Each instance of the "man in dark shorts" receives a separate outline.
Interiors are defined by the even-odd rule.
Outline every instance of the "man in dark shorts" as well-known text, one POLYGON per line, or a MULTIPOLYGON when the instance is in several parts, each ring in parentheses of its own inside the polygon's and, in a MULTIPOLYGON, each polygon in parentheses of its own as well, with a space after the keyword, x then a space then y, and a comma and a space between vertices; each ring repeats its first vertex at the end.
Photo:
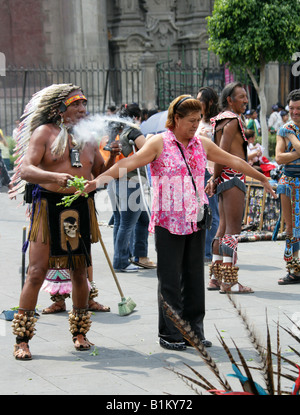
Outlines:
MULTIPOLYGON (((219 213, 220 217, 219 226, 213 244, 213 258, 210 267, 210 280, 207 288, 210 290, 220 290, 220 293, 235 293, 244 294, 253 292, 252 288, 241 285, 238 281, 237 253, 238 237, 241 231, 241 227, 243 216, 246 186, 245 185, 245 175, 230 168, 219 164, 215 164, 214 169, 214 173, 210 181, 209 186, 211 192, 216 193, 219 197, 219 213)), ((244 132, 244 127, 242 122, 241 115, 245 112, 248 101, 246 92, 241 83, 235 82, 226 86, 222 92, 221 99, 221 104, 222 112, 213 119, 213 140, 222 149, 232 154, 245 160, 247 159, 247 141, 244 132)))

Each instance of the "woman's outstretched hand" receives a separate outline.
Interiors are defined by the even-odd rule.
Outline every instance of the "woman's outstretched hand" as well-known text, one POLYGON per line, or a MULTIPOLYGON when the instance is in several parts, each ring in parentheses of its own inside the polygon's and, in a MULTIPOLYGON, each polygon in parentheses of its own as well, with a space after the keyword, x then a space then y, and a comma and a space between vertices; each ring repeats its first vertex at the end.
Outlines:
POLYGON ((95 178, 94 180, 88 181, 85 183, 84 190, 85 193, 89 193, 96 190, 97 188, 97 184, 95 178))
POLYGON ((262 183, 266 191, 271 194, 272 197, 276 199, 278 198, 278 196, 275 192, 270 183, 268 179, 266 177, 266 181, 262 181, 261 183, 262 183))

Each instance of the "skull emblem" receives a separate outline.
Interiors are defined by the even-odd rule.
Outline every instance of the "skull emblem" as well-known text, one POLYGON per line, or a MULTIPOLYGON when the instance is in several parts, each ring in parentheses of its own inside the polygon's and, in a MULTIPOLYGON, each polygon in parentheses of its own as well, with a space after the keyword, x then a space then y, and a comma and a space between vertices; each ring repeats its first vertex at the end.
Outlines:
POLYGON ((63 223, 64 229, 65 234, 71 238, 75 238, 78 227, 78 225, 76 219, 73 217, 67 217, 64 221, 63 223))

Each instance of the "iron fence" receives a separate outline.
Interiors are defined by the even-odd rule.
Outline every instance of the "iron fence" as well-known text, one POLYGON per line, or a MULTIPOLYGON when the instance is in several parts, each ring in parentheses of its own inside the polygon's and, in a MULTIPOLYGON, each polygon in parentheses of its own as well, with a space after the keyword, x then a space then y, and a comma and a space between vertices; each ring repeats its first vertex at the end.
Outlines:
POLYGON ((141 94, 141 70, 139 67, 111 68, 107 69, 98 65, 89 68, 75 67, 62 67, 58 68, 50 67, 38 67, 26 68, 8 67, 6 70, 6 76, 0 77, 0 127, 6 135, 11 135, 16 122, 21 116, 26 105, 29 101, 34 93, 54 83, 71 83, 80 86, 88 98, 88 111, 93 114, 98 113, 104 113, 108 105, 113 105, 120 106, 121 104, 135 102, 139 103, 141 94))
POLYGON ((195 68, 185 65, 182 67, 171 61, 166 62, 161 62, 157 64, 157 104, 160 109, 164 110, 168 108, 170 102, 178 96, 185 94, 191 94, 192 96, 196 96, 200 87, 205 86, 210 86, 220 93, 224 86, 224 69, 221 67, 216 67, 212 68, 206 67, 202 68, 196 67, 195 68))
MULTIPOLYGON (((193 96, 197 96, 200 87, 209 86, 213 88, 219 96, 227 81, 228 82, 225 65, 210 66, 208 61, 208 66, 200 67, 192 67, 188 65, 180 66, 178 64, 171 61, 157 63, 157 84, 158 88, 157 101, 160 109, 166 109, 171 101, 178 96, 184 94, 190 94, 193 96)), ((256 108, 258 104, 258 98, 250 78, 245 70, 241 70, 233 74, 229 74, 229 78, 242 82, 247 89, 252 107, 256 108)))
MULTIPOLYGON (((104 113, 108 105, 114 105, 118 107, 122 104, 135 102, 142 106, 142 96, 148 95, 143 90, 144 86, 142 82, 143 76, 142 70, 139 66, 119 68, 106 68, 95 65, 89 68, 77 67, 37 67, 27 68, 7 67, 5 76, 0 76, 0 127, 7 136, 11 135, 17 121, 23 112, 24 108, 34 93, 53 83, 72 83, 80 86, 88 97, 88 111, 93 114, 104 113)), ((210 86, 220 94, 227 81, 224 66, 219 65, 215 66, 191 67, 185 65, 181 66, 169 60, 157 64, 156 71, 156 79, 151 80, 156 96, 156 106, 162 110, 167 109, 170 103, 176 96, 187 93, 196 96, 200 86, 210 86)), ((279 84, 278 102, 284 102, 290 89, 300 88, 299 81, 300 77, 292 77, 290 65, 280 65, 279 71, 280 77, 279 84)), ((245 71, 234 74, 234 79, 242 82, 247 88, 250 106, 256 108, 259 103, 258 97, 249 77, 245 71)))
MULTIPOLYGON (((0 77, 0 126, 6 135, 11 135, 17 121, 21 116, 26 105, 34 93, 53 83, 72 83, 80 86, 88 97, 88 111, 93 114, 98 113, 105 113, 107 106, 114 105, 118 107, 125 103, 137 102, 142 107, 142 90, 143 86, 142 81, 142 70, 139 66, 119 68, 106 68, 96 65, 88 68, 78 67, 35 67, 29 68, 7 67, 6 77, 0 77)), ((220 93, 224 85, 224 67, 189 68, 185 66, 181 68, 170 62, 157 64, 156 77, 151 84, 155 83, 154 87, 156 92, 156 106, 162 110, 168 108, 170 102, 178 95, 188 93, 196 96, 200 86, 210 85, 220 93)))

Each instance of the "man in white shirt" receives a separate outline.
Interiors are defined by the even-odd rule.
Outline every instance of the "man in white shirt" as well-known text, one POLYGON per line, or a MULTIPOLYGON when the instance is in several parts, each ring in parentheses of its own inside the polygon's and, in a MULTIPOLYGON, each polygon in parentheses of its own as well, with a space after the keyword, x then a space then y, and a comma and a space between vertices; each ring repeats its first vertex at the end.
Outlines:
POLYGON ((268 120, 268 127, 270 132, 272 133, 276 133, 276 132, 280 126, 281 120, 281 118, 278 105, 277 104, 272 106, 272 112, 268 120))

